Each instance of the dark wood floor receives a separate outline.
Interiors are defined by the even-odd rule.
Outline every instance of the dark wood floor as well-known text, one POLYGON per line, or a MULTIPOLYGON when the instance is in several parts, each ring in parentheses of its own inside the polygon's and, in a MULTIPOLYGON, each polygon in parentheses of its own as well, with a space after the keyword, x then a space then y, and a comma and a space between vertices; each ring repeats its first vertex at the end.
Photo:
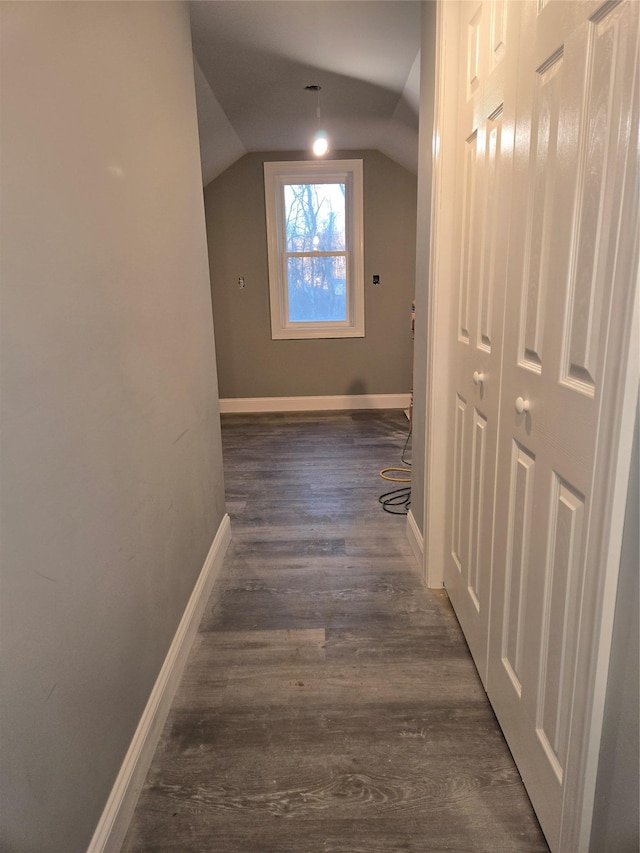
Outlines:
POLYGON ((333 414, 223 416, 227 502, 233 534, 223 573, 213 592, 177 696, 152 765, 123 850, 228 853, 391 853, 395 851, 548 851, 499 728, 484 693, 445 592, 425 590, 405 536, 405 518, 384 513, 377 497, 393 485, 378 478, 379 469, 399 463, 409 424, 402 412, 354 412, 333 414))

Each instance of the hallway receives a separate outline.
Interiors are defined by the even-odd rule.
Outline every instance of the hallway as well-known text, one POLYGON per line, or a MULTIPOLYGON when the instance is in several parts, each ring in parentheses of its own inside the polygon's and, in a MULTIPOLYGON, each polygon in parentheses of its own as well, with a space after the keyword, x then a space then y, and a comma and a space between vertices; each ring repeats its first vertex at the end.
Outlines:
POLYGON ((123 848, 128 853, 153 850, 234 853, 386 853, 393 851, 475 851, 519 853, 548 850, 444 592, 425 590, 405 536, 405 517, 384 513, 377 498, 393 486, 378 478, 380 468, 399 465, 409 425, 402 411, 273 415, 224 415, 222 421, 227 503, 233 534, 222 575, 216 583, 123 848))

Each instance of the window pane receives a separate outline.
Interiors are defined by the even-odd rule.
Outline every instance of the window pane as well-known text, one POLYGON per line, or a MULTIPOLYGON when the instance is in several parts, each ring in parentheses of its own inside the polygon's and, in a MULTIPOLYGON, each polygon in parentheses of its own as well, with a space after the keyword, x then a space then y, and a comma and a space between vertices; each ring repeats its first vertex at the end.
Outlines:
POLYGON ((291 257, 287 259, 289 322, 345 321, 347 316, 346 283, 346 260, 344 255, 331 257, 323 256, 291 257))
POLYGON ((286 238, 286 252, 327 251, 345 251, 345 183, 309 184, 284 184, 284 191, 286 238))
POLYGON ((362 160, 313 160, 264 162, 271 329, 272 339, 359 338, 365 335, 363 239, 363 185, 362 160))

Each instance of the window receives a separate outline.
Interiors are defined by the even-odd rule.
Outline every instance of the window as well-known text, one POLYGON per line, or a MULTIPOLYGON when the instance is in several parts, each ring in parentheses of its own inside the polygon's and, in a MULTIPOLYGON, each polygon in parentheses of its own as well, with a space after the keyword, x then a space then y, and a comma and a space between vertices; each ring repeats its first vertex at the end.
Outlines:
POLYGON ((362 160, 325 161, 273 162, 264 164, 272 339, 364 337, 364 298, 362 160))

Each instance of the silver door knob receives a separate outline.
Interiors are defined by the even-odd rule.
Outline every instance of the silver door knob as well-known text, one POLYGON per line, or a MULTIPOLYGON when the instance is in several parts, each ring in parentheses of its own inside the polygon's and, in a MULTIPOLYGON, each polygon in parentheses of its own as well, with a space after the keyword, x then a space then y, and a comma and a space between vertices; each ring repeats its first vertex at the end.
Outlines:
POLYGON ((484 382, 485 377, 483 373, 476 371, 474 371, 473 376, 473 380, 474 384, 478 385, 484 382))
POLYGON ((515 408, 518 414, 522 414, 530 410, 530 401, 523 398, 524 397, 518 396, 515 402, 515 408))

